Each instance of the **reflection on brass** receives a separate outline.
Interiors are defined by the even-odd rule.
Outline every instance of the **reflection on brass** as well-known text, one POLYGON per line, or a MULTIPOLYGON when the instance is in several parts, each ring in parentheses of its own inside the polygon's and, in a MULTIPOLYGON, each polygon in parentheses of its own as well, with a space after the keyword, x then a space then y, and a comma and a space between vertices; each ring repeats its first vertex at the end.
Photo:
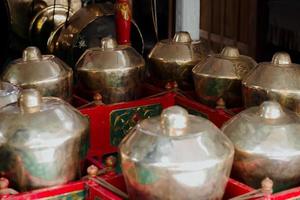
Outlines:
POLYGON ((0 109, 0 161, 0 171, 1 175, 8 178, 11 182, 11 186, 20 191, 25 191, 38 188, 52 186, 66 183, 76 178, 80 169, 80 161, 85 158, 87 151, 89 126, 88 119, 67 103, 60 99, 53 97, 41 97, 41 95, 36 89, 26 89, 22 91, 18 102, 6 106, 0 109))
MULTIPOLYGON (((82 8, 76 12, 73 16, 71 16, 66 25, 61 27, 58 27, 56 31, 51 37, 51 41, 48 41, 48 50, 52 53, 61 57, 68 59, 72 59, 74 47, 75 43, 78 39, 79 35, 82 31, 82 30, 99 17, 113 15, 114 13, 113 4, 104 3, 102 4, 92 4, 82 8)), ((81 44, 84 48, 88 44, 81 44)))
POLYGON ((266 101, 259 107, 252 107, 242 112, 234 117, 221 128, 235 146, 235 156, 232 174, 237 178, 248 185, 259 189, 261 181, 266 177, 269 177, 273 182, 274 193, 291 188, 300 184, 300 147, 299 143, 300 139, 300 117, 295 113, 284 108, 282 108, 280 104, 274 101, 266 101))
POLYGON ((6 82, 4 82, 0 81, 0 108, 11 103, 13 103, 17 101, 19 94, 20 91, 19 88, 10 83, 6 82))
POLYGON ((9 63, 9 64, 1 76, 1 80, 9 82, 22 88, 35 88, 39 90, 43 96, 52 96, 61 98, 67 101, 70 101, 72 96, 72 91, 73 73, 71 68, 66 65, 63 61, 56 57, 52 55, 42 55, 38 48, 34 47, 27 47, 23 52, 23 57, 19 59, 13 61, 9 63))
POLYGON ((161 84, 163 88, 167 82, 176 81, 180 89, 188 90, 193 89, 193 85, 192 74, 191 70, 198 62, 203 63, 206 59, 208 55, 208 49, 204 43, 200 41, 192 41, 189 33, 185 32, 177 32, 172 40, 163 40, 157 43, 148 56, 149 60, 149 69, 152 76, 155 80, 155 84, 157 84, 157 79, 161 84))
POLYGON ((47 42, 52 33, 53 32, 66 22, 66 19, 68 15, 69 17, 73 15, 73 11, 67 9, 69 8, 64 6, 58 5, 55 6, 50 6, 38 12, 35 16, 31 21, 29 29, 29 38, 32 44, 36 45, 37 46, 41 49, 45 51, 47 50, 47 42))
POLYGON ((243 79, 243 95, 246 108, 247 107, 258 105, 267 100, 274 100, 278 102, 283 106, 293 111, 297 112, 300 102, 300 65, 292 63, 289 54, 282 52, 274 54, 272 62, 268 63, 269 62, 259 63, 258 66, 247 77, 243 79))
MULTIPOLYGON (((28 31, 30 24, 30 22, 35 15, 35 14, 41 10, 46 8, 48 6, 53 6, 53 5, 55 1, 57 6, 58 5, 68 8, 68 1, 70 0, 55 0, 57 1, 49 0, 38 0, 40 1, 32 0, 4 0, 7 5, 8 12, 10 17, 10 23, 13 31, 19 36, 23 38, 28 38, 28 31)), ((71 11, 75 12, 81 8, 81 0, 74 0, 70 1, 71 11)))
POLYGON ((240 55, 238 49, 233 47, 225 47, 220 54, 213 55, 209 57, 205 63, 199 64, 193 69, 193 75, 196 92, 198 97, 201 102, 212 107, 217 107, 217 101, 222 98, 228 108, 236 107, 240 107, 243 105, 242 100, 242 87, 241 82, 242 78, 246 76, 248 72, 256 66, 256 62, 251 58, 246 56, 240 55))
POLYGON ((132 47, 124 45, 118 45, 114 39, 108 37, 102 39, 101 43, 102 47, 91 48, 86 51, 78 61, 76 67, 78 74, 79 84, 84 91, 88 93, 99 93, 102 97, 103 102, 107 104, 125 101, 129 101, 140 97, 142 82, 144 76, 145 64, 144 59, 132 47))
POLYGON ((121 164, 130 199, 156 200, 175 199, 222 199, 231 169, 234 153, 233 146, 229 139, 214 125, 206 119, 189 114, 186 110, 178 106, 174 106, 164 110, 160 117, 150 118, 142 121, 134 128, 130 132, 121 142, 120 147, 121 164))

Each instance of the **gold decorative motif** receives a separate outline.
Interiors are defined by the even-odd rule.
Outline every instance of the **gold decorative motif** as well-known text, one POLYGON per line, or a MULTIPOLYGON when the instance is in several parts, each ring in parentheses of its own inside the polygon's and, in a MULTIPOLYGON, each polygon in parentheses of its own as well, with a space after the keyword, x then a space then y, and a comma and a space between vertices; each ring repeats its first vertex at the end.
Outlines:
POLYGON ((116 10, 120 12, 122 16, 122 18, 128 21, 130 20, 131 16, 131 12, 129 4, 125 2, 121 3, 117 3, 116 6, 116 10))

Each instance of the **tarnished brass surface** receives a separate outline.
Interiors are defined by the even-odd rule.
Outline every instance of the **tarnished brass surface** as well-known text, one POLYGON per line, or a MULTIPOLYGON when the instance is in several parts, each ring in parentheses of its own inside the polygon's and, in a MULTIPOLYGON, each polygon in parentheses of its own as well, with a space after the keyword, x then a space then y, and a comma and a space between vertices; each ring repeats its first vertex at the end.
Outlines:
POLYGON ((118 45, 114 39, 108 37, 101 40, 101 47, 91 48, 86 51, 78 61, 76 68, 78 72, 79 85, 85 90, 93 95, 99 93, 102 95, 104 103, 113 103, 132 100, 138 98, 141 92, 141 85, 144 77, 145 65, 144 59, 132 47, 124 45, 118 45))
POLYGON ((271 63, 260 63, 256 69, 247 77, 243 80, 243 92, 245 104, 247 107, 257 105, 266 100, 276 100, 284 106, 296 112, 299 108, 300 98, 300 81, 299 77, 300 73, 300 65, 294 64, 292 63, 289 55, 283 52, 279 52, 274 55, 271 63))
POLYGON ((222 199, 231 169, 234 154, 233 145, 225 135, 214 125, 206 119, 188 114, 186 110, 178 106, 174 106, 164 110, 160 117, 156 117, 144 120, 137 125, 122 141, 120 145, 121 164, 130 199, 157 200, 161 200, 170 199, 174 200, 191 199, 222 199))
POLYGON ((18 98, 19 94, 19 88, 10 83, 6 82, 4 82, 0 81, 0 108, 8 104, 16 102, 18 98))
POLYGON ((235 156, 233 168, 233 173, 243 182, 255 188, 259 188, 262 180, 268 177, 274 182, 274 192, 282 191, 300 184, 300 147, 299 143, 300 139, 300 117, 295 113, 281 107, 280 104, 274 101, 266 101, 258 107, 252 107, 242 112, 234 117, 221 128, 235 146, 235 156))
MULTIPOLYGON (((42 5, 40 6, 36 5, 33 7, 33 4, 34 0, 5 0, 7 5, 8 11, 9 11, 12 28, 12 30, 16 33, 21 37, 26 38, 28 37, 28 29, 30 25, 30 21, 39 10, 33 9, 34 7, 42 9, 48 6, 52 6, 55 2, 52 0, 40 0, 36 1, 36 4, 42 5)), ((71 3, 71 8, 73 12, 75 12, 81 8, 81 0, 72 0, 71 3)), ((61 5, 65 7, 68 7, 68 0, 56 0, 56 5, 61 5)))
POLYGON ((70 102, 72 95, 73 73, 71 68, 66 65, 63 61, 56 57, 52 55, 41 55, 39 49, 35 47, 27 47, 23 52, 23 57, 19 59, 12 61, 6 68, 1 76, 1 80, 9 82, 22 88, 36 88, 41 92, 43 96, 53 96, 61 98, 70 102))
POLYGON ((19 191, 25 191, 37 188, 46 187, 62 184, 75 179, 80 171, 80 161, 85 157, 88 145, 88 119, 67 103, 55 97, 41 97, 40 93, 34 89, 24 89, 20 96, 18 102, 5 106, 0 109, 0 170, 1 176, 7 177, 11 181, 11 186, 19 191))
POLYGON ((258 105, 267 100, 273 100, 278 101, 281 105, 286 107, 296 112, 300 112, 299 107, 300 109, 300 65, 292 63, 289 54, 282 52, 274 54, 272 62, 259 63, 257 68, 251 72, 248 76, 243 79, 243 95, 246 108, 247 107, 258 105))
POLYGON ((67 17, 71 17, 73 15, 73 11, 67 9, 69 8, 64 6, 58 5, 54 6, 49 6, 37 13, 33 19, 31 21, 29 29, 29 37, 32 43, 45 51, 47 50, 47 42, 53 31, 56 31, 56 29, 66 22, 67 17))
POLYGON ((209 53, 207 46, 203 42, 199 41, 192 41, 188 32, 177 32, 172 40, 163 40, 157 43, 150 53, 148 57, 149 63, 149 70, 153 78, 160 81, 162 86, 171 81, 176 81, 181 89, 187 89, 185 90, 193 89, 192 69, 198 62, 203 63, 206 59, 209 53))
POLYGON ((236 107, 240 107, 243 105, 242 94, 242 88, 241 81, 244 76, 252 69, 256 66, 256 62, 252 58, 245 56, 239 54, 239 49, 232 47, 225 47, 220 54, 213 55, 209 57, 205 63, 201 63, 195 66, 192 71, 194 80, 195 89, 198 97, 201 102, 212 107, 215 107, 218 100, 222 98, 225 103, 225 106, 229 108, 236 107))

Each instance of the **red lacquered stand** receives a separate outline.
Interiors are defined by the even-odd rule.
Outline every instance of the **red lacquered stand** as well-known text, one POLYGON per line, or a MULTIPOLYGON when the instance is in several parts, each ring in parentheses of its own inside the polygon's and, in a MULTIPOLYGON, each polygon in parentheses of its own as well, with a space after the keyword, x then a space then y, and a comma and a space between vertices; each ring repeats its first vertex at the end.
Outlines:
POLYGON ((59 186, 42 189, 32 191, 9 196, 8 195, 4 196, 0 196, 0 199, 19 200, 29 200, 37 199, 58 200, 65 199, 88 200, 94 200, 98 199, 107 200, 120 200, 122 199, 110 191, 100 186, 93 181, 89 180, 85 181, 79 181, 59 186))

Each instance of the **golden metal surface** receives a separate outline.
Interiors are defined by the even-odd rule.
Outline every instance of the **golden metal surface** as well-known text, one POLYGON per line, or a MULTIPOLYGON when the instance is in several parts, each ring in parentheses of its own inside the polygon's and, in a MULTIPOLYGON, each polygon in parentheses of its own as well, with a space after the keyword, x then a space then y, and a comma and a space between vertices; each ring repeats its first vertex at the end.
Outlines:
POLYGON ((231 169, 234 153, 233 146, 229 139, 214 125, 206 119, 188 114, 186 110, 178 106, 174 106, 164 110, 160 117, 155 117, 142 121, 134 128, 130 132, 122 141, 120 145, 121 164, 130 199, 157 200, 174 199, 172 200, 191 199, 222 199, 231 169))
POLYGON ((35 16, 31 21, 29 29, 29 38, 33 44, 38 46, 40 48, 47 50, 47 42, 53 31, 57 31, 55 30, 67 21, 66 20, 67 16, 71 17, 73 15, 73 11, 67 9, 69 8, 64 6, 58 5, 55 6, 49 6, 42 10, 38 12, 35 16))
POLYGON ((11 186, 19 191, 25 191, 38 188, 63 184, 75 179, 79 175, 80 167, 80 161, 85 157, 88 144, 89 123, 87 118, 67 103, 60 99, 53 97, 41 97, 41 95, 36 89, 26 89, 22 91, 18 102, 5 106, 0 109, 0 159, 6 162, 1 162, 0 167, 0 171, 1 175, 8 178, 11 182, 11 186))
POLYGON ((88 24, 92 22, 99 17, 103 16, 112 15, 114 14, 113 4, 91 4, 78 10, 69 20, 67 25, 61 29, 59 36, 57 37, 57 41, 53 41, 54 44, 56 44, 54 47, 48 46, 48 50, 49 49, 51 53, 62 52, 71 52, 72 50, 73 45, 74 41, 77 37, 77 36, 88 24))
POLYGON ((206 59, 209 53, 207 46, 203 42, 199 41, 192 41, 189 33, 185 32, 177 32, 172 40, 163 40, 157 43, 148 56, 149 60, 149 69, 154 79, 156 79, 162 82, 161 85, 164 86, 168 82, 172 81, 176 81, 181 89, 188 90, 193 89, 192 73, 191 71, 194 66, 198 63, 203 63, 206 59))
POLYGON ((83 54, 76 65, 76 67, 78 74, 79 84, 84 90, 92 95, 91 98, 97 93, 101 93, 103 102, 107 104, 136 99, 140 96, 142 81, 144 77, 145 65, 144 59, 132 47, 124 45, 117 45, 116 41, 110 37, 106 37, 101 40, 102 47, 90 48, 83 54))
MULTIPOLYGON (((30 22, 32 18, 39 10, 32 10, 33 6, 32 5, 34 0, 5 0, 7 5, 8 11, 10 15, 11 24, 12 26, 12 30, 17 33, 20 37, 27 38, 28 36, 28 29, 30 25, 30 22)), ((81 8, 81 0, 72 0, 71 3, 71 8, 73 12, 75 12, 81 8)), ((45 6, 51 6, 55 3, 54 2, 53 0, 40 0, 42 1, 37 1, 39 5, 43 4, 43 6, 40 6, 40 10, 41 9, 45 8, 45 6)), ((56 5, 61 5, 65 7, 68 7, 68 0, 56 0, 56 5)), ((39 6, 34 6, 37 7, 39 6)))
POLYGON ((72 92, 73 74, 72 69, 66 65, 63 61, 56 57, 52 55, 42 55, 38 48, 34 47, 27 47, 23 52, 23 57, 19 59, 12 61, 6 68, 1 77, 2 80, 9 82, 22 88, 36 88, 41 92, 43 96, 53 96, 61 98, 65 100, 70 101, 72 96, 72 92))
POLYGON ((52 53, 53 54, 59 47, 59 43, 57 42, 59 37, 60 37, 61 32, 65 25, 66 24, 62 24, 58 26, 55 30, 51 32, 49 37, 47 41, 47 46, 48 52, 52 53))
POLYGON ((300 161, 300 148, 299 144, 300 138, 300 117, 295 113, 284 108, 282 108, 280 104, 274 101, 266 101, 258 107, 253 107, 249 108, 235 116, 221 128, 233 143, 235 147, 235 156, 232 174, 237 178, 248 185, 259 189, 261 181, 266 177, 269 177, 274 183, 273 189, 276 192, 291 188, 300 184, 300 171, 299 167, 300 161))
POLYGON ((214 107, 216 107, 218 100, 221 99, 225 102, 226 107, 230 108, 235 107, 240 107, 243 105, 242 100, 242 91, 241 80, 250 70, 254 68, 257 64, 252 58, 245 56, 239 54, 239 50, 237 48, 228 46, 224 48, 220 54, 213 55, 209 57, 205 63, 201 63, 195 66, 192 71, 194 80, 195 89, 200 101, 205 104, 214 107))
POLYGON ((272 62, 267 62, 259 63, 257 67, 246 76, 243 80, 243 96, 246 107, 260 105, 263 101, 270 100, 278 101, 281 105, 290 109, 296 112, 299 112, 300 100, 300 65, 292 63, 289 54, 282 52, 274 54, 272 62))

